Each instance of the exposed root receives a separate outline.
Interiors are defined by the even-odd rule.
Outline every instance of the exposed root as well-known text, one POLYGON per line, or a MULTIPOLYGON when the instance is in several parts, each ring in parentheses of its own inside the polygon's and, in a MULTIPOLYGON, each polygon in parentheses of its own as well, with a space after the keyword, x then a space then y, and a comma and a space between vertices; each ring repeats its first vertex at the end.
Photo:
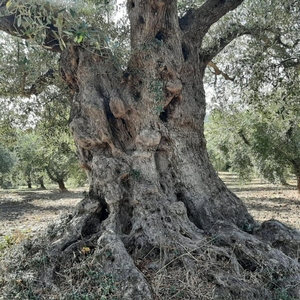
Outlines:
POLYGON ((177 232, 173 236, 172 243, 152 245, 146 230, 138 231, 131 235, 125 235, 104 227, 98 232, 75 241, 69 240, 70 244, 56 251, 46 246, 62 235, 64 229, 74 221, 67 217, 60 225, 49 228, 47 235, 41 236, 32 241, 28 241, 12 251, 1 264, 0 289, 4 299, 74 299, 75 295, 82 299, 240 299, 300 299, 300 288, 299 239, 300 233, 274 221, 265 222, 254 234, 246 233, 230 223, 218 222, 211 229, 209 233, 198 232, 198 240, 195 236, 186 237, 177 232), (286 236, 284 251, 289 248, 288 256, 279 249, 274 248, 273 240, 266 241, 268 227, 272 232, 275 242, 279 236, 286 236), (132 252, 130 246, 132 242, 137 249, 142 240, 145 244, 136 252, 132 252))

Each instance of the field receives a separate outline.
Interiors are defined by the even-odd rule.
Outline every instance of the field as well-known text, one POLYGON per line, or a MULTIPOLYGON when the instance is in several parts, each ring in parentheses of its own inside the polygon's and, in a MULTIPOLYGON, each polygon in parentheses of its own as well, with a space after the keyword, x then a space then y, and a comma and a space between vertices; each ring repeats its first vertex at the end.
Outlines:
POLYGON ((289 186, 276 185, 267 183, 260 179, 256 179, 246 184, 240 184, 236 175, 231 173, 220 172, 219 175, 231 190, 244 201, 251 215, 259 222, 271 219, 276 219, 286 224, 287 225, 300 230, 300 195, 296 188, 296 181, 289 181, 289 186))
MULTIPOLYGON (((10 236, 31 235, 40 230, 62 215, 72 211, 73 207, 83 198, 83 193, 88 188, 71 189, 68 193, 60 193, 57 189, 41 190, 30 190, 26 189, 6 190, 0 190, 0 241, 10 236)), ((277 219, 295 228, 300 229, 300 196, 296 189, 295 182, 290 182, 290 186, 279 186, 266 183, 258 179, 246 184, 239 184, 238 180, 236 175, 231 173, 220 173, 220 177, 225 181, 229 188, 241 198, 242 198, 249 210, 256 220, 260 222, 270 219, 277 219)))

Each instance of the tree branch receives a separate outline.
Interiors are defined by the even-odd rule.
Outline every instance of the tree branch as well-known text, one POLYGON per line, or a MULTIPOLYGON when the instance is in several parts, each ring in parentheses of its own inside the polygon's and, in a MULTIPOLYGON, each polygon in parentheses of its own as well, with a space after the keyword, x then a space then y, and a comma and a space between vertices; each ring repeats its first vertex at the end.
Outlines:
POLYGON ((292 57, 285 59, 280 62, 280 65, 282 65, 286 68, 296 68, 300 66, 300 59, 296 57, 292 57))
POLYGON ((190 9, 179 21, 181 29, 188 35, 194 39, 196 38, 200 42, 211 26, 227 13, 232 10, 238 7, 244 0, 207 0, 202 6, 197 9, 190 9))
MULTIPOLYGON (((55 70, 53 69, 49 69, 46 73, 40 76, 31 87, 26 89, 24 88, 26 83, 25 82, 21 85, 23 86, 21 91, 22 95, 28 97, 32 95, 36 95, 40 94, 42 90, 41 90, 43 86, 47 85, 45 84, 49 85, 50 81, 55 78, 55 70)), ((25 77, 24 81, 26 79, 25 77)))
MULTIPOLYGON (((6 3, 9 1, 4 1, 0 2, 0 30, 9 34, 10 35, 19 37, 23 39, 29 39, 33 37, 25 34, 23 33, 26 32, 26 28, 17 25, 16 18, 17 20, 17 15, 12 13, 10 15, 8 11, 7 12, 6 3)), ((57 32, 57 28, 52 24, 44 24, 48 27, 46 31, 46 36, 44 42, 42 46, 46 48, 48 50, 54 52, 61 52, 57 38, 53 32, 57 32)))
POLYGON ((253 30, 250 29, 238 24, 231 24, 227 31, 225 35, 215 41, 215 43, 208 48, 204 48, 201 52, 202 60, 208 62, 210 61, 228 45, 235 39, 243 35, 250 34, 253 30))
POLYGON ((214 71, 214 75, 216 76, 221 75, 223 76, 225 80, 229 80, 234 81, 234 78, 229 76, 229 75, 225 73, 221 70, 220 70, 216 64, 211 61, 207 64, 210 67, 212 67, 214 71))

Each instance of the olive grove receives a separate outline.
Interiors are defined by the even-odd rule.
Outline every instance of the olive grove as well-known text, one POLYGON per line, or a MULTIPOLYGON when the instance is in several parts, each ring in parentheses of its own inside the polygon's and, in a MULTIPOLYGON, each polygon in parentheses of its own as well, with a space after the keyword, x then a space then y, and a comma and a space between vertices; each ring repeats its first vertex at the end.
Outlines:
POLYGON ((292 2, 287 3, 287 9, 275 8, 273 3, 263 3, 260 8, 255 11, 256 17, 260 16, 262 23, 266 30, 238 38, 213 60, 223 72, 223 76, 210 66, 208 74, 214 73, 210 79, 215 88, 215 92, 210 104, 209 120, 207 124, 206 137, 213 161, 218 162, 225 161, 245 179, 250 177, 254 169, 266 179, 272 182, 280 182, 284 184, 291 174, 297 178, 299 190, 299 153, 298 149, 299 139, 299 65, 300 61, 299 52, 299 28, 300 6, 292 6, 292 2), (264 18, 272 12, 273 18, 264 18), (264 9, 265 5, 269 5, 269 10, 264 9))
MULTIPOLYGON (((276 221, 257 224, 239 198, 232 193, 218 177, 209 160, 204 135, 204 123, 206 104, 203 80, 207 64, 237 37, 266 29, 259 19, 247 26, 242 16, 233 21, 229 15, 245 1, 239 0, 213 0, 188 2, 164 0, 126 0, 128 28, 110 20, 103 7, 97 11, 97 1, 87 1, 77 8, 73 1, 65 1, 61 7, 57 1, 1 1, 0 30, 23 39, 33 39, 48 51, 59 53, 59 74, 70 89, 71 99, 70 128, 76 144, 81 166, 86 170, 89 180, 89 191, 76 209, 50 237, 45 248, 29 242, 24 246, 36 263, 39 256, 44 257, 41 269, 29 263, 30 275, 22 277, 25 288, 20 290, 42 298, 46 292, 61 299, 73 299, 71 294, 59 294, 69 283, 73 293, 93 299, 140 299, 171 298, 170 289, 159 288, 157 281, 162 274, 167 286, 179 273, 178 283, 186 279, 186 286, 172 296, 189 299, 205 298, 205 291, 209 291, 209 297, 216 299, 270 299, 282 296, 300 297, 299 233, 276 221), (105 289, 91 285, 92 294, 83 286, 85 296, 76 290, 76 286, 87 280, 94 280, 101 277, 102 283, 114 281, 114 288, 105 289), (120 56, 119 47, 125 49, 120 56), (74 275, 68 271, 73 268, 74 275)), ((286 5, 274 0, 274 6, 289 9, 288 5, 297 5, 297 1, 288 1, 286 5)), ((3 282, 8 294, 9 276, 3 282)), ((255 4, 248 11, 255 15, 255 4)))

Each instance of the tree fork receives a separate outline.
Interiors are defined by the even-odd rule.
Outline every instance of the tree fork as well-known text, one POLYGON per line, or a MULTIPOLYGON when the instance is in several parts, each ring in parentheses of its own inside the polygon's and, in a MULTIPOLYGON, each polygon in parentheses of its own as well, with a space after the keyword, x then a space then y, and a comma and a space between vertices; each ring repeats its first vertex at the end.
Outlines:
POLYGON ((83 229, 76 234, 85 236, 95 233, 96 229, 105 232, 108 228, 121 237, 130 253, 134 250, 134 257, 139 258, 154 247, 160 248, 162 243, 168 248, 176 247, 176 243, 194 244, 195 240, 202 240, 202 231, 207 229, 218 220, 229 220, 247 231, 253 231, 254 223, 241 201, 231 193, 219 179, 208 161, 203 133, 203 124, 205 112, 205 103, 202 79, 206 62, 199 61, 196 49, 189 59, 193 66, 191 72, 186 72, 187 65, 182 50, 183 39, 180 33, 176 5, 173 1, 159 2, 129 1, 128 5, 132 31, 132 40, 133 56, 129 63, 127 74, 123 79, 122 94, 119 87, 121 79, 109 58, 90 53, 79 47, 71 47, 62 54, 61 63, 63 76, 75 93, 73 102, 71 128, 79 150, 81 163, 87 166, 90 182, 90 201, 93 208, 84 218, 84 228, 94 228, 91 232, 83 229), (132 25, 139 23, 139 28, 132 25), (140 32, 133 32, 136 27, 140 32), (166 238, 173 235, 174 239, 166 238))

